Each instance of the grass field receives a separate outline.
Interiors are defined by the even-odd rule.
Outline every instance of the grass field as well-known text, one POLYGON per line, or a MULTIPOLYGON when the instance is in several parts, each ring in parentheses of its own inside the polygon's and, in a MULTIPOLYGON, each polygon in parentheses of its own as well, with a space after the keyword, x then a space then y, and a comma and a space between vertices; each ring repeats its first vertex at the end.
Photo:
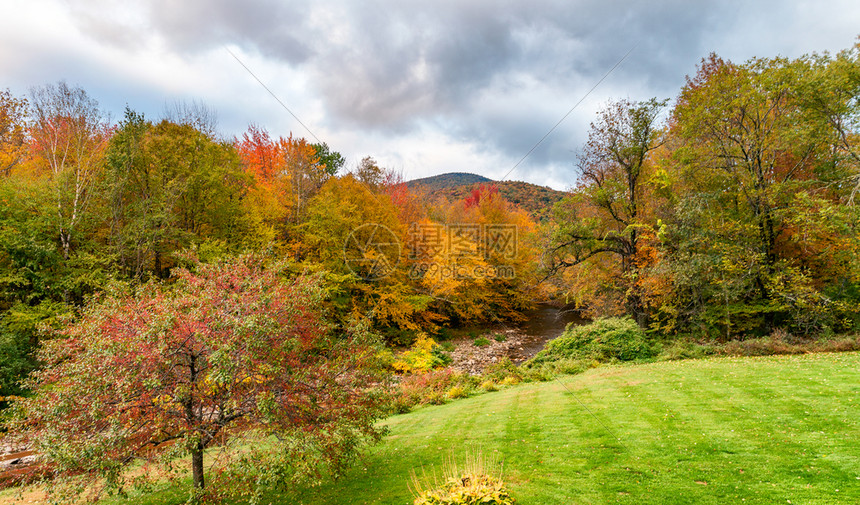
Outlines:
MULTIPOLYGON (((390 436, 368 453, 364 464, 352 470, 346 479, 292 496, 271 496, 272 503, 334 504, 410 504, 412 499, 407 485, 411 470, 440 468, 447 456, 466 454, 472 447, 499 454, 504 460, 506 481, 520 504, 578 504, 601 503, 659 504, 758 503, 827 504, 860 502, 860 353, 845 353, 757 358, 724 358, 593 369, 584 374, 549 382, 523 385, 389 418, 390 436)), ((132 498, 131 502, 161 504, 181 502, 186 495, 175 488, 148 496, 132 498)))

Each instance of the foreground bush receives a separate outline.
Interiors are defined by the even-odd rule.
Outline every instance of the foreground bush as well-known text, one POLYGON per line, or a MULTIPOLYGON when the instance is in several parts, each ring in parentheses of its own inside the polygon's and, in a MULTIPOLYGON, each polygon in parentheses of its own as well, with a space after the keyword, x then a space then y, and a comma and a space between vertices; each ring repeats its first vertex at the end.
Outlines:
POLYGON ((649 340, 645 332, 630 318, 603 318, 583 326, 571 326, 559 337, 549 342, 546 347, 533 358, 532 363, 539 364, 563 360, 593 360, 598 362, 647 360, 657 355, 659 347, 649 340))
POLYGON ((502 481, 491 476, 485 475, 465 475, 458 478, 452 478, 439 488, 425 491, 415 499, 414 505, 512 505, 516 502, 510 495, 502 481))
MULTIPOLYGON (((428 486, 413 473, 412 484, 413 495, 417 495, 412 505, 512 505, 516 502, 511 496, 501 477, 501 466, 500 461, 491 456, 487 457, 480 451, 468 454, 462 466, 457 464, 453 458, 449 459, 444 470, 444 482, 441 486, 436 483, 435 475, 433 475, 433 487, 428 486)), ((427 476, 422 480, 427 481, 427 476)))

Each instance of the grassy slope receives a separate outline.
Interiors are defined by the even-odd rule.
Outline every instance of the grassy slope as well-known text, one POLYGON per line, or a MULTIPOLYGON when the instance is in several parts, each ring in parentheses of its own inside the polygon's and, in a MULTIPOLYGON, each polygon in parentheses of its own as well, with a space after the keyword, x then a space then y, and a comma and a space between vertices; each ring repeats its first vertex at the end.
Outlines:
MULTIPOLYGON (((733 358, 602 368, 554 382, 524 385, 390 418, 391 436, 370 451, 365 463, 341 481, 291 497, 272 497, 273 503, 338 504, 411 504, 407 483, 411 469, 440 467, 447 455, 467 453, 470 444, 501 453, 505 461, 505 476, 520 504, 642 503, 788 503, 821 504, 860 503, 860 353, 845 353, 759 358, 733 358), (616 434, 624 444, 619 443, 601 424, 616 434)), ((152 503, 172 503, 166 495, 149 497, 152 503)))

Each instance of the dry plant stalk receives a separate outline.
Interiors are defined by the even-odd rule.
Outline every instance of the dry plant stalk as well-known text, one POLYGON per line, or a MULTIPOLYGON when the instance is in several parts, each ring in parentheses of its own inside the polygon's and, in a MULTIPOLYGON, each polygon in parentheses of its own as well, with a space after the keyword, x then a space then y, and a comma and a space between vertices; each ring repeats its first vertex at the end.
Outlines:
POLYGON ((503 481, 504 477, 503 473, 504 465, 497 452, 487 454, 480 448, 473 448, 463 457, 462 462, 458 463, 453 451, 446 457, 441 472, 441 477, 437 473, 434 467, 428 475, 422 465, 420 478, 414 469, 411 470, 411 477, 409 485, 410 492, 417 497, 430 490, 435 489, 450 481, 460 481, 464 487, 468 486, 472 478, 485 475, 493 477, 503 481))

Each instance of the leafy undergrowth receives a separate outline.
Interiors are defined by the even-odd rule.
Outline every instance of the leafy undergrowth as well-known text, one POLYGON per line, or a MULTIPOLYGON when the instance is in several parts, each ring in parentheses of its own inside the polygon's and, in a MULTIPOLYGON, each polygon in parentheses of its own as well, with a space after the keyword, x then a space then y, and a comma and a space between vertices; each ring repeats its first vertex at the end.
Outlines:
POLYGON ((767 356, 818 353, 860 351, 860 335, 842 335, 813 338, 798 338, 781 331, 777 331, 770 336, 731 341, 719 343, 700 343, 690 340, 678 339, 664 345, 660 354, 656 359, 661 360, 696 359, 708 356, 767 356))
POLYGON ((585 325, 569 326, 562 335, 548 343, 529 363, 529 369, 571 360, 600 363, 623 361, 645 361, 651 359, 659 353, 659 345, 648 338, 648 334, 640 328, 636 322, 629 318, 602 318, 585 325))
MULTIPOLYGON (((414 498, 408 489, 411 472, 444 465, 445 458, 477 445, 504 460, 505 481, 518 504, 588 504, 595 503, 666 504, 783 503, 832 504, 860 502, 860 377, 860 353, 840 353, 670 361, 630 366, 607 366, 548 382, 525 384, 389 418, 390 435, 341 481, 303 490, 297 494, 268 496, 262 503, 337 504, 410 504, 414 498)), ((149 494, 109 503, 180 504, 186 495, 167 485, 149 494)), ((14 490, 1 495, 12 503, 14 490)))
MULTIPOLYGON (((455 371, 449 368, 434 370, 420 374, 403 376, 398 384, 392 407, 393 413, 405 413, 420 405, 441 405, 453 400, 464 398, 525 382, 543 381, 550 380, 561 369, 555 364, 552 371, 515 366, 510 360, 506 359, 488 367, 482 375, 471 375, 455 371)), ((561 373, 577 373, 583 371, 586 367, 580 367, 575 370, 561 373)))

